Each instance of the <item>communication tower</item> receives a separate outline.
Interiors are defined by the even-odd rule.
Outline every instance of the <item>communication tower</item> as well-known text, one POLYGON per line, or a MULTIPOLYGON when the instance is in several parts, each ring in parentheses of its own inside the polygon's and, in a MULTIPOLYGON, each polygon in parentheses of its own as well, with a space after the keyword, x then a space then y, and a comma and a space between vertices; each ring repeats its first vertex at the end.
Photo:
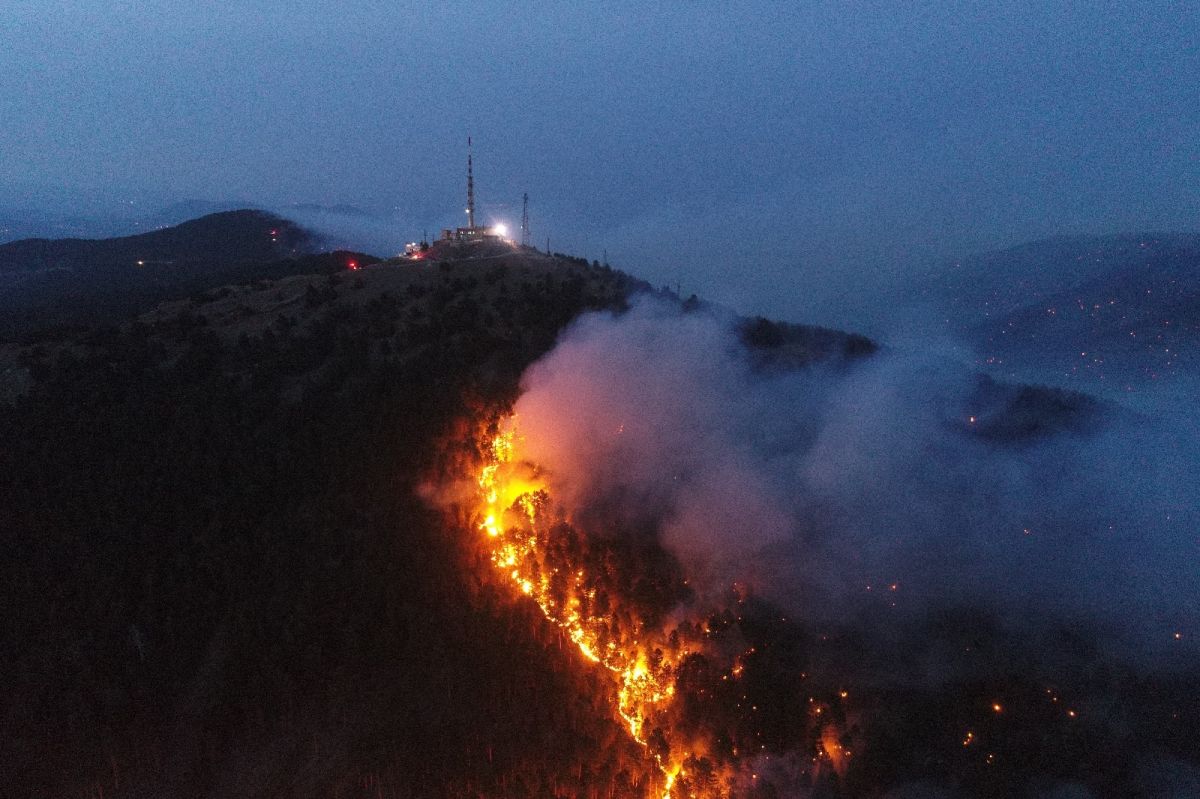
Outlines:
POLYGON ((530 235, 530 231, 528 211, 528 195, 526 192, 523 196, 523 206, 521 226, 521 241, 523 246, 529 246, 530 235))
POLYGON ((475 216, 474 199, 473 176, 471 136, 468 136, 468 165, 467 188, 467 227, 471 229, 475 229, 475 216))

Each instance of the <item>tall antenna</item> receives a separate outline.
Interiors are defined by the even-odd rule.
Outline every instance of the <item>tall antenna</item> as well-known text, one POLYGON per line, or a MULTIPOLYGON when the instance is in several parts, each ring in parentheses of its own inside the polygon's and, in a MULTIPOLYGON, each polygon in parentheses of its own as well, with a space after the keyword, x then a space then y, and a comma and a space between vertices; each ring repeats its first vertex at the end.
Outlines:
POLYGON ((467 214, 468 228, 473 229, 475 226, 474 213, 475 215, 474 204, 473 175, 471 137, 468 135, 468 164, 467 187, 467 205, 466 212, 467 214))
POLYGON ((521 226, 522 246, 529 246, 530 232, 528 210, 528 195, 526 192, 523 196, 523 206, 521 226))

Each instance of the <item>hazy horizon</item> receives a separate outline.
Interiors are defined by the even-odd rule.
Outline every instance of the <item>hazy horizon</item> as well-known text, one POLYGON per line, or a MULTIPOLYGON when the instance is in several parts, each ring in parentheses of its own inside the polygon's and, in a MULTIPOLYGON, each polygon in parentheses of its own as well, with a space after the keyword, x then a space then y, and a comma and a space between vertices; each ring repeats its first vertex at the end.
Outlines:
POLYGON ((189 198, 281 204, 357 205, 387 221, 374 240, 399 242, 460 222, 466 135, 473 135, 481 217, 519 223, 521 194, 529 192, 534 243, 632 269, 654 283, 677 285, 743 310, 821 322, 918 264, 1056 235, 1194 229, 1200 216, 1200 59, 1193 45, 1200 23, 1197 7, 1165 3, 1036 8, 1011 3, 967 10, 946 2, 906 11, 864 4, 661 8, 478 4, 445 11, 393 5, 344 8, 307 0, 280 12, 266 3, 178 5, 92 0, 61 7, 17 1, 0 12, 0 115, 19 122, 0 129, 0 206, 158 207, 189 198))

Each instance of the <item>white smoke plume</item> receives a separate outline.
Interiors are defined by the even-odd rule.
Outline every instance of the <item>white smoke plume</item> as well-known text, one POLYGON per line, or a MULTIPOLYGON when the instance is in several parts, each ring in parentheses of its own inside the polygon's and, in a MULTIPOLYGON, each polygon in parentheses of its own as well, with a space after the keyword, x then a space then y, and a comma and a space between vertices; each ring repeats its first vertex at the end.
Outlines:
POLYGON ((859 361, 818 364, 784 373, 755 368, 732 319, 710 311, 682 312, 676 304, 644 296, 626 313, 585 315, 563 334, 556 348, 526 372, 517 411, 526 454, 546 469, 555 497, 590 529, 604 534, 653 535, 679 556, 695 581, 718 590, 731 579, 743 580, 811 622, 849 625, 869 616, 878 629, 902 630, 939 609, 971 607, 1035 638, 1042 627, 1079 627, 1114 656, 1143 668, 1189 668, 1197 652, 1200 585, 1198 430, 1112 411, 1094 430, 1055 433, 1008 441, 980 436, 974 424, 977 379, 966 368, 933 354, 886 350, 859 361))

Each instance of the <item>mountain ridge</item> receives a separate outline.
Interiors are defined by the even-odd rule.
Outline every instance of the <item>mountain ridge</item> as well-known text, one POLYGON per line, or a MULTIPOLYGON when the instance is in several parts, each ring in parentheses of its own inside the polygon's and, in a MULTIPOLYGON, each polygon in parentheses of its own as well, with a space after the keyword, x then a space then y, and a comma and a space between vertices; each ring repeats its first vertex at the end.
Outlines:
POLYGON ((1187 233, 1147 234, 1088 237, 1056 237, 960 259, 937 272, 914 278, 909 284, 914 293, 942 315, 952 334, 966 339, 976 351, 979 365, 1010 376, 1042 374, 1057 384, 1114 395, 1149 392, 1164 381, 1185 384, 1200 372, 1200 363, 1194 355, 1200 343, 1200 235, 1187 233))

